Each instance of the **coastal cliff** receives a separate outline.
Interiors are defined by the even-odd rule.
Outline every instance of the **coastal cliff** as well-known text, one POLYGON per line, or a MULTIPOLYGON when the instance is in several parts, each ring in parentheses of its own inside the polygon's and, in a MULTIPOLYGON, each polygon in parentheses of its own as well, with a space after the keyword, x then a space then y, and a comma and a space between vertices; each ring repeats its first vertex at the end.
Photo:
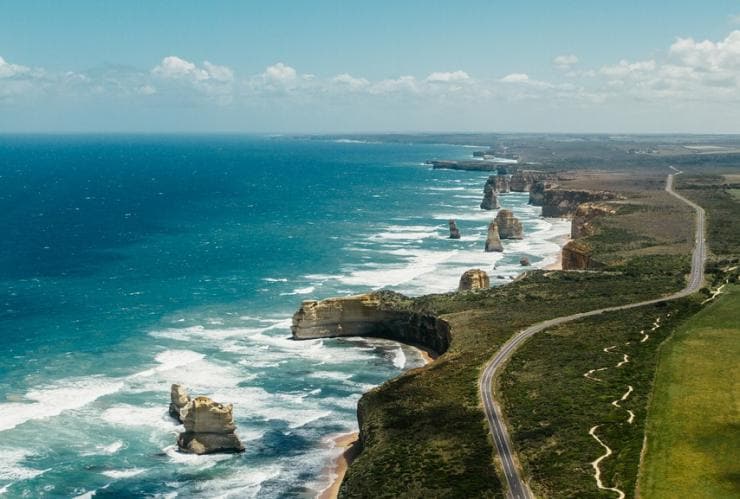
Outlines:
POLYGON ((606 191, 574 190, 556 189, 545 189, 543 194, 542 207, 542 217, 566 217, 574 215, 579 205, 586 203, 600 202, 621 199, 619 195, 613 192, 606 191))
POLYGON ((429 349, 437 354, 441 354, 448 350, 450 342, 450 329, 447 323, 433 315, 411 311, 405 307, 411 301, 406 297, 398 293, 387 291, 381 291, 366 294, 317 300, 306 300, 294 315, 291 328, 293 338, 297 340, 346 336, 365 336, 385 338, 429 349))
POLYGON ((536 181, 543 181, 548 178, 548 174, 539 171, 527 170, 519 170, 512 175, 509 181, 509 187, 512 192, 529 192, 536 181))
POLYGON ((577 207, 571 223, 571 239, 588 236, 594 234, 596 229, 593 224, 594 219, 604 216, 616 214, 616 210, 606 204, 600 203, 584 203, 577 207))
POLYGON ((583 270, 600 268, 604 265, 592 259, 592 249, 587 243, 575 240, 570 240, 562 249, 562 270, 583 270))

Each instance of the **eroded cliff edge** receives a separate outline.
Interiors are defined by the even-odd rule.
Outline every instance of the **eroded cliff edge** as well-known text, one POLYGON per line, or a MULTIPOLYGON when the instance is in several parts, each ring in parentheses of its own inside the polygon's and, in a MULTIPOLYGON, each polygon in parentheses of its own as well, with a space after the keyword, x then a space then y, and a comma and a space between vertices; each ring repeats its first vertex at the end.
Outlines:
POLYGON ((297 340, 347 336, 364 336, 384 338, 421 347, 439 356, 448 350, 451 340, 450 329, 448 323, 432 314, 418 312, 411 309, 413 301, 402 294, 389 291, 380 291, 371 293, 320 300, 305 300, 293 317, 291 329, 293 338, 297 340))

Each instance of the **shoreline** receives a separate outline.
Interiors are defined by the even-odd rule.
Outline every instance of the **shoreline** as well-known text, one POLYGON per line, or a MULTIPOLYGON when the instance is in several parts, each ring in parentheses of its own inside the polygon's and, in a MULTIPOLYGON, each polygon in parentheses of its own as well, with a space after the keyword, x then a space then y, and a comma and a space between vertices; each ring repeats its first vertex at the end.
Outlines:
MULTIPOLYGON (((350 432, 337 435, 330 439, 334 443, 334 447, 344 449, 342 453, 332 461, 332 463, 324 469, 329 471, 330 476, 335 475, 330 485, 317 493, 317 499, 337 499, 340 487, 349 466, 352 462, 360 453, 359 442, 359 432, 350 432)), ((437 356, 429 350, 416 346, 411 346, 418 351, 424 363, 423 367, 429 364, 435 360, 437 356)))
POLYGON ((557 238, 556 242, 560 248, 560 250, 557 254, 556 259, 554 262, 543 267, 543 270, 562 270, 562 250, 565 245, 571 240, 570 234, 566 234, 561 237, 557 238))

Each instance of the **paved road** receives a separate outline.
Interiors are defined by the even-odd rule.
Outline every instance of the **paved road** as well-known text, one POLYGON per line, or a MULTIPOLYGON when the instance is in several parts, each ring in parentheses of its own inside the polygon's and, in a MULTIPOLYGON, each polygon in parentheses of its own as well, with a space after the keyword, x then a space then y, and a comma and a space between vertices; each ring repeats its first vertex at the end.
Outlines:
POLYGON ((485 412, 498 454, 501 460, 510 496, 515 499, 528 499, 534 497, 521 476, 518 468, 514 461, 514 453, 511 442, 496 395, 494 380, 497 373, 521 344, 536 333, 557 325, 606 312, 623 310, 681 298, 697 291, 703 285, 706 254, 704 235, 705 212, 701 207, 673 191, 674 176, 681 173, 671 166, 676 173, 668 175, 665 188, 667 192, 692 207, 696 213, 696 224, 695 243, 692 258, 692 268, 688 284, 684 289, 670 296, 636 303, 605 308, 551 319, 534 325, 516 334, 505 343, 485 367, 479 382, 479 389, 485 412))

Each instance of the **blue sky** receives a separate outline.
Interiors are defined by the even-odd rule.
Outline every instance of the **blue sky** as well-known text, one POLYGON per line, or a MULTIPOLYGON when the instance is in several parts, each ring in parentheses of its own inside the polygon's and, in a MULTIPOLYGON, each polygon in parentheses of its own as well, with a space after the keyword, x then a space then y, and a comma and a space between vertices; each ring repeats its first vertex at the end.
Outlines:
POLYGON ((673 131, 740 132, 740 9, 737 0, 704 2, 572 1, 225 1, 0 1, 0 131, 206 131, 294 132, 428 130, 651 132, 673 131))

